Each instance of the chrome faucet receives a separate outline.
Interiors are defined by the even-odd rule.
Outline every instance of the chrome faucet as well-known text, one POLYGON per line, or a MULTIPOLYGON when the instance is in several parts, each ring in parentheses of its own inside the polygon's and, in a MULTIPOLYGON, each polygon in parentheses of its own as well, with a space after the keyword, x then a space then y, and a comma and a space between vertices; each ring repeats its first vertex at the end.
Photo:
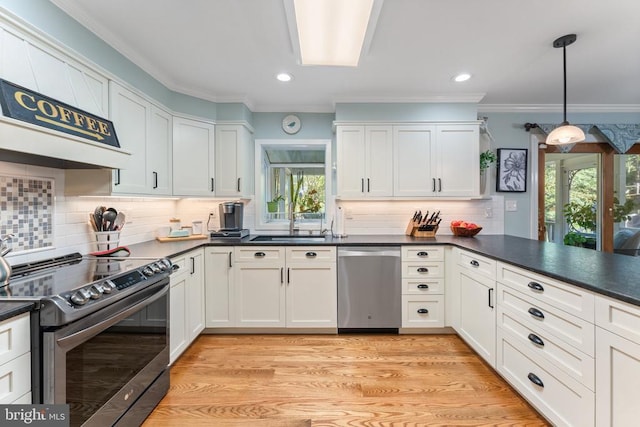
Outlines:
POLYGON ((291 202, 289 205, 289 234, 293 236, 295 229, 295 212, 293 212, 293 205, 291 202))

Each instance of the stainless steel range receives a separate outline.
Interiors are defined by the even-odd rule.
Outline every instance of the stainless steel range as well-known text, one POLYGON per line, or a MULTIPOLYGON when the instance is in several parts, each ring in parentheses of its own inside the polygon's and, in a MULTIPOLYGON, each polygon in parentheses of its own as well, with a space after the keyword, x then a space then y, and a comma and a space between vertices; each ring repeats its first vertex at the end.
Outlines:
POLYGON ((33 403, 70 404, 71 426, 140 425, 167 392, 169 384, 168 366, 169 360, 169 277, 175 268, 169 259, 127 258, 99 258, 83 257, 78 253, 39 262, 14 266, 8 285, 0 288, 0 300, 33 301, 37 306, 32 315, 33 403))

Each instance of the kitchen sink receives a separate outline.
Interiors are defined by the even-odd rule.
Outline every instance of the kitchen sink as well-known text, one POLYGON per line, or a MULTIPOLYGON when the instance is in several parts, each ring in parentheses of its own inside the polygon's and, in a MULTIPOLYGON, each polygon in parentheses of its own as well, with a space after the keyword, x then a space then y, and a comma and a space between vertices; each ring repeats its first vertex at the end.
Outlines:
POLYGON ((281 242, 285 243, 290 242, 294 243, 298 242, 303 243, 325 242, 325 236, 301 235, 259 235, 250 239, 250 240, 254 242, 281 242))

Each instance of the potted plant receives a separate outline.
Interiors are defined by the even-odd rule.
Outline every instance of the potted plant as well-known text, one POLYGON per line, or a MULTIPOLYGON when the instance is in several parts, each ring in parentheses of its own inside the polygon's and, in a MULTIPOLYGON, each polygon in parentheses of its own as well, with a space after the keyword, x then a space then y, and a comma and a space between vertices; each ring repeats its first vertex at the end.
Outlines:
POLYGON ((276 194, 276 195, 271 201, 267 202, 267 211, 270 213, 274 213, 278 212, 278 208, 279 202, 284 200, 284 198, 281 194, 276 194))
POLYGON ((486 150, 480 154, 480 193, 484 194, 486 188, 487 176, 487 172, 486 174, 487 169, 491 166, 491 164, 497 161, 497 157, 495 153, 490 150, 486 150))

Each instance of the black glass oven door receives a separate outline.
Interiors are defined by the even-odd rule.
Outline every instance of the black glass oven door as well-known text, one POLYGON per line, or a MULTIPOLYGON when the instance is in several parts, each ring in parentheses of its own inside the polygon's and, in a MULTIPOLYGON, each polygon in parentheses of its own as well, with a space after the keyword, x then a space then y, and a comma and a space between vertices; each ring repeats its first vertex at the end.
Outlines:
MULTIPOLYGON (((168 293, 165 285, 162 291, 132 305, 95 325, 77 332, 60 330, 55 333, 57 337, 53 354, 53 364, 55 397, 45 397, 45 403, 66 403, 70 405, 71 426, 82 425, 113 425, 142 394, 145 390, 168 366, 168 293)), ((48 377, 45 359, 45 382, 48 377)), ((48 387, 44 386, 45 395, 48 387)))

